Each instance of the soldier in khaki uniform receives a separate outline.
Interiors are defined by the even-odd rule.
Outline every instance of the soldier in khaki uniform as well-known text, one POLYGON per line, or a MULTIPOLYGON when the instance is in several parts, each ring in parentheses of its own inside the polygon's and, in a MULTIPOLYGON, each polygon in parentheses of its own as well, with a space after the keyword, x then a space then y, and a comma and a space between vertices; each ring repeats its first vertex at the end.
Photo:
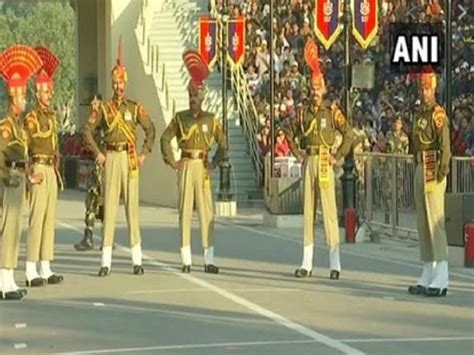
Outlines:
POLYGON ((421 78, 421 88, 424 105, 422 111, 415 116, 413 131, 414 154, 416 166, 414 184, 418 231, 420 246, 420 256, 423 263, 423 272, 416 285, 408 288, 410 294, 420 294, 433 297, 446 296, 448 287, 448 251, 444 212, 445 204, 445 193, 451 155, 449 125, 448 118, 443 108, 435 102, 436 84, 436 75, 432 73, 422 73, 421 78))
POLYGON ((324 221, 324 226, 326 238, 326 242, 330 247, 330 279, 338 279, 341 269, 339 245, 340 241, 335 192, 335 180, 333 167, 338 161, 349 153, 352 142, 352 129, 337 106, 323 100, 326 90, 324 79, 319 67, 318 54, 318 49, 313 41, 308 39, 305 49, 305 58, 307 63, 312 70, 311 85, 312 91, 310 104, 305 110, 301 124, 306 148, 306 158, 302 157, 293 142, 291 142, 292 151, 299 161, 304 163, 304 245, 302 266, 295 271, 295 277, 306 277, 311 275, 313 262, 314 236, 314 224, 318 195, 320 196, 324 221), (344 140, 335 155, 331 155, 331 148, 336 139, 336 131, 340 131, 344 140))
POLYGON ((31 172, 41 174, 44 178, 42 182, 31 187, 29 198, 30 213, 27 246, 26 279, 27 286, 35 287, 44 285, 44 283, 57 284, 62 282, 63 277, 52 272, 50 263, 54 258, 55 226, 58 180, 61 181, 58 170, 59 162, 59 153, 57 119, 55 114, 51 109, 53 90, 53 75, 59 63, 58 58, 45 47, 34 48, 43 60, 43 65, 36 79, 36 91, 37 107, 26 115, 25 128, 28 138, 28 147, 32 163, 31 172), (40 272, 37 271, 37 264, 39 260, 40 272))
POLYGON ((214 262, 214 244, 213 240, 214 218, 210 171, 218 166, 224 155, 227 144, 221 125, 213 113, 202 111, 201 106, 204 99, 205 90, 203 82, 209 74, 208 68, 197 51, 189 50, 183 54, 183 59, 191 77, 191 81, 188 88, 189 92, 190 110, 178 112, 164 132, 161 138, 161 146, 164 162, 169 165, 178 172, 179 190, 179 206, 181 241, 182 273, 189 273, 191 269, 191 224, 194 201, 198 210, 201 229, 201 234, 205 265, 204 271, 210 273, 218 273, 219 269, 214 262), (176 136, 181 152, 181 157, 180 161, 175 161, 170 141, 176 136), (219 145, 211 163, 208 160, 208 154, 214 142, 219 145))
MULTIPOLYGON (((0 74, 6 82, 10 99, 10 104, 7 115, 0 123, 0 174, 4 185, 3 210, 0 243, 0 299, 19 300, 25 295, 26 291, 18 287, 14 278, 14 271, 18 265, 18 258, 22 231, 24 207, 26 203, 26 183, 28 152, 26 135, 20 122, 21 116, 26 106, 27 80, 41 67, 42 61, 34 49, 21 45, 13 45, 0 54, 0 74)), ((31 183, 37 183, 41 182, 42 177, 37 174, 28 177, 31 183)))
POLYGON ((142 105, 137 102, 126 99, 124 94, 127 81, 127 74, 121 58, 122 47, 120 38, 117 63, 112 71, 112 84, 115 96, 110 100, 99 105, 92 104, 95 108, 84 127, 84 140, 96 157, 97 162, 101 165, 105 165, 104 176, 104 222, 101 267, 99 271, 99 277, 107 276, 111 273, 112 253, 117 211, 121 194, 124 201, 129 229, 129 239, 132 252, 133 274, 138 275, 144 274, 142 263, 141 237, 139 223, 139 168, 144 162, 146 155, 151 153, 155 138, 155 128, 153 123, 142 105), (139 124, 145 132, 145 139, 142 150, 138 153, 137 146, 137 128, 139 124), (104 139, 105 151, 102 151, 94 136, 96 129, 104 129, 104 139))

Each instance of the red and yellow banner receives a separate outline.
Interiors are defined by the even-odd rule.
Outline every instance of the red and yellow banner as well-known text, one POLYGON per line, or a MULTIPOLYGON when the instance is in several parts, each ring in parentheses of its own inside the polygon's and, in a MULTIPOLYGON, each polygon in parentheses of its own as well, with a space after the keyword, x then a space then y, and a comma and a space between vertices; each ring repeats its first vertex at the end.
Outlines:
POLYGON ((355 38, 364 49, 366 49, 377 34, 378 30, 378 5, 377 0, 352 0, 352 9, 353 27, 352 31, 355 38))
POLYGON ((228 29, 227 33, 228 33, 227 43, 228 45, 228 56, 231 66, 235 68, 243 62, 245 53, 245 17, 240 17, 238 18, 229 20, 228 29))
POLYGON ((213 66, 216 61, 218 56, 217 37, 217 21, 209 16, 203 16, 199 18, 199 38, 198 42, 199 46, 199 52, 202 57, 208 66, 209 70, 213 66))
POLYGON ((314 30, 317 38, 327 50, 334 43, 341 32, 343 28, 341 16, 342 16, 342 0, 315 0, 315 26, 314 30))

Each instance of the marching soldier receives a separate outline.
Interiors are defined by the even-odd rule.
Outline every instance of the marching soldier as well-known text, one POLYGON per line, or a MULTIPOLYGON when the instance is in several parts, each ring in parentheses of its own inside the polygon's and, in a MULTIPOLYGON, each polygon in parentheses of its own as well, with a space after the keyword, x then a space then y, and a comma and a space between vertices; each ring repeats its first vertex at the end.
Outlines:
POLYGON ((0 173, 4 185, 3 208, 0 245, 0 299, 19 300, 26 294, 26 290, 20 289, 17 285, 14 278, 14 271, 18 265, 18 258, 22 231, 24 207, 26 202, 26 186, 27 176, 30 183, 37 184, 42 182, 42 175, 37 173, 29 175, 27 171, 28 155, 27 138, 20 121, 20 115, 24 112, 26 105, 27 80, 41 67, 42 63, 41 59, 34 49, 23 45, 14 45, 5 50, 0 56, 0 74, 6 82, 10 99, 9 109, 7 115, 0 123, 0 173))
POLYGON ((27 286, 34 287, 42 286, 45 284, 57 284, 63 282, 63 276, 53 273, 51 269, 50 263, 54 258, 55 228, 55 220, 58 189, 58 179, 61 184, 61 179, 58 168, 59 164, 59 151, 57 118, 51 107, 53 92, 53 75, 59 64, 58 58, 48 49, 44 47, 34 48, 43 61, 43 65, 36 79, 36 92, 37 104, 36 108, 27 114, 25 121, 25 129, 28 139, 28 146, 32 164, 31 169, 33 173, 41 174, 44 178, 41 183, 32 185, 29 196, 29 204, 30 210, 27 246, 26 279, 27 286), (37 271, 37 264, 39 260, 40 272, 37 271))
MULTIPOLYGON (((96 219, 97 219, 103 222, 103 179, 104 167, 96 162, 92 172, 92 180, 86 195, 85 206, 86 204, 85 219, 85 229, 83 238, 80 242, 75 244, 74 246, 77 251, 85 251, 93 249, 93 232, 96 219)), ((98 101, 102 99, 101 95, 95 95, 92 100, 91 105, 93 105, 92 110, 96 112, 99 108, 100 102, 98 101)), ((98 129, 95 139, 103 152, 103 131, 98 129)))
POLYGON ((91 151, 95 154, 97 163, 104 167, 104 217, 101 267, 98 274, 99 277, 108 276, 111 271, 112 255, 116 218, 120 195, 123 197, 129 229, 129 239, 132 252, 133 274, 138 275, 143 275, 141 240, 139 221, 139 182, 138 178, 139 168, 144 162, 146 155, 151 153, 155 138, 155 127, 149 116, 142 105, 137 102, 125 98, 125 89, 128 79, 125 67, 122 63, 122 42, 120 37, 117 62, 112 71, 112 83, 114 94, 112 99, 99 105, 95 102, 92 106, 94 109, 84 127, 84 140, 91 151), (137 125, 142 127, 145 133, 145 140, 141 152, 137 151, 137 125), (105 155, 93 135, 97 129, 104 129, 104 135, 105 155))
POLYGON ((420 256, 423 263, 423 272, 416 285, 408 288, 410 294, 423 295, 433 297, 446 296, 448 287, 448 251, 444 212, 445 204, 445 193, 451 155, 448 118, 443 108, 435 102, 435 97, 437 80, 436 74, 424 72, 421 76, 421 89, 423 100, 423 110, 415 116, 413 131, 414 154, 416 166, 414 183, 418 233, 420 244, 420 256))
POLYGON ((218 166, 225 154, 227 143, 220 123, 214 114, 203 111, 201 107, 204 99, 205 89, 203 81, 208 77, 209 71, 200 54, 193 50, 188 50, 183 54, 183 58, 192 80, 188 86, 190 110, 178 112, 164 132, 161 138, 161 148, 164 162, 169 165, 178 172, 179 190, 179 207, 181 238, 182 273, 187 273, 191 272, 191 223, 194 201, 199 214, 201 230, 202 245, 205 263, 204 271, 208 273, 218 273, 219 269, 214 262, 214 244, 213 240, 214 218, 210 171, 218 166), (181 157, 179 161, 175 161, 171 145, 171 141, 176 136, 181 152, 181 157), (216 153, 209 163, 208 154, 215 140, 218 146, 216 153))
POLYGON ((326 90, 324 78, 320 70, 318 58, 318 49, 313 41, 308 39, 305 49, 305 59, 312 71, 311 84, 312 91, 310 103, 303 114, 302 129, 306 147, 306 158, 302 157, 296 148, 295 144, 291 141, 292 151, 299 161, 304 163, 304 248, 302 266, 295 271, 295 276, 299 278, 310 276, 312 272, 314 241, 314 224, 318 195, 320 196, 324 221, 324 226, 326 238, 326 242, 330 247, 330 279, 338 279, 341 270, 339 246, 340 242, 335 193, 335 180, 333 167, 338 161, 349 153, 352 142, 352 130, 342 113, 336 105, 323 100, 326 90), (343 137, 343 141, 336 154, 332 155, 330 150, 336 139, 336 131, 340 131, 343 137))

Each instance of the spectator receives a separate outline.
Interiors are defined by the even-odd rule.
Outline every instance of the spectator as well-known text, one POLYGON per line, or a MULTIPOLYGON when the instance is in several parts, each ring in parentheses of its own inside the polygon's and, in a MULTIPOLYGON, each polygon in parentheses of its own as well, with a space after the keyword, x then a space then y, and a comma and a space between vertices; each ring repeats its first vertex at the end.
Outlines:
POLYGON ((278 157, 286 157, 290 156, 291 152, 290 146, 288 141, 286 137, 286 134, 283 129, 279 128, 277 131, 276 141, 275 146, 275 156, 278 157))

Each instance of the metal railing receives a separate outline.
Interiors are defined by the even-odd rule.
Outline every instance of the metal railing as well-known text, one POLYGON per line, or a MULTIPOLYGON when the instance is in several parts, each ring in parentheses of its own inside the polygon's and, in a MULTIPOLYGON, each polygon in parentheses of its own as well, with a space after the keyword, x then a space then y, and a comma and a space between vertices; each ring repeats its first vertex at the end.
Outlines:
POLYGON ((237 106, 237 109, 244 129, 244 133, 247 141, 250 154, 255 170, 257 182, 261 183, 263 176, 263 163, 257 139, 258 131, 258 116, 242 67, 238 67, 237 69, 232 71, 232 87, 237 106))
POLYGON ((142 0, 140 17, 139 18, 138 27, 141 28, 142 46, 146 45, 145 52, 146 64, 149 68, 156 83, 156 87, 162 92, 164 99, 163 104, 167 111, 172 109, 172 116, 174 116, 176 108, 176 103, 175 99, 171 99, 169 96, 168 82, 166 76, 166 69, 165 62, 161 63, 161 74, 160 71, 160 58, 158 45, 153 44, 148 32, 151 27, 148 22, 151 21, 150 13, 154 12, 149 9, 150 4, 148 0, 142 0), (156 74, 158 79, 155 78, 156 74))
MULTIPOLYGON (((417 235, 414 185, 415 163, 412 155, 400 155, 377 153, 365 153, 355 156, 356 169, 358 177, 356 186, 357 204, 357 211, 360 222, 365 223, 370 227, 374 226, 389 229, 391 236, 396 237, 403 233, 408 237, 417 235)), ((468 193, 474 193, 474 157, 453 157, 451 161, 451 170, 448 176, 448 183, 447 192, 468 193)), ((341 204, 338 204, 340 216, 342 215, 341 204)))

